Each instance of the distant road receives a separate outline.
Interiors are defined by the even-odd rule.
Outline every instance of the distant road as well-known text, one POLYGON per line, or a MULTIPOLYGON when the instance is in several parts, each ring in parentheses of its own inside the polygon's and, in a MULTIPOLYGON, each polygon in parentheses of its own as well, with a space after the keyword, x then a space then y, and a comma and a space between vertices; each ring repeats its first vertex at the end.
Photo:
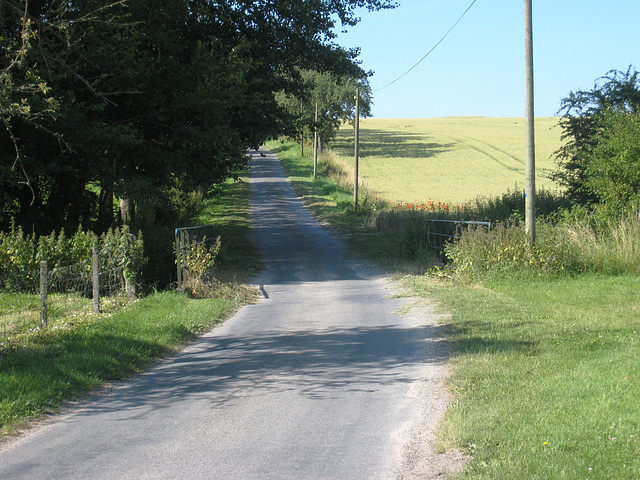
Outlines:
POLYGON ((255 235, 268 269, 257 279, 265 296, 259 303, 242 308, 238 314, 175 356, 165 360, 146 373, 0 449, 0 479, 220 479, 231 480, 435 478, 436 469, 422 458, 432 428, 446 401, 438 385, 445 373, 446 351, 434 338, 438 328, 429 316, 397 313, 408 301, 394 297, 384 277, 363 264, 346 259, 340 242, 321 227, 302 207, 285 178, 274 154, 263 151, 251 160, 252 208, 255 235), (425 476, 413 476, 421 457, 425 476))

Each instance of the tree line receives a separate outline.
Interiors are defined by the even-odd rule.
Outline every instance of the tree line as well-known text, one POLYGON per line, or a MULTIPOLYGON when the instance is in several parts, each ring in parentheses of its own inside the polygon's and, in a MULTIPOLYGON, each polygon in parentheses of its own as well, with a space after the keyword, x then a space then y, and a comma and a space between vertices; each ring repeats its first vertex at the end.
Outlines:
POLYGON ((17 225, 42 235, 63 227, 72 232, 81 224, 100 233, 117 224, 136 224, 169 222, 176 194, 204 189, 230 176, 246 163, 245 150, 279 134, 297 135, 305 129, 320 127, 329 138, 340 120, 353 116, 353 93, 358 86, 365 92, 365 105, 369 100, 368 73, 359 66, 358 51, 345 49, 335 43, 335 28, 357 24, 357 8, 376 10, 394 7, 392 0, 228 0, 222 1, 200 0, 2 0, 0 8, 0 231, 17 225), (308 115, 319 98, 322 103, 319 125, 308 115))
POLYGON ((559 167, 553 178, 566 189, 567 195, 573 204, 595 212, 601 219, 610 220, 640 211, 640 76, 633 66, 629 66, 626 71, 613 70, 596 80, 592 89, 571 91, 562 101, 559 113, 564 143, 555 156, 559 167))

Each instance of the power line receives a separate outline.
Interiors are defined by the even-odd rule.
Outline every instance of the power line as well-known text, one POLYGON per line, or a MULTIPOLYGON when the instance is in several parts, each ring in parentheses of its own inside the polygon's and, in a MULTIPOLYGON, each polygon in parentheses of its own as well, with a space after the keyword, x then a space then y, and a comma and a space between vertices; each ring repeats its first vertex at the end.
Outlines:
POLYGON ((465 16, 472 7, 476 2, 478 0, 473 0, 469 6, 453 25, 437 43, 415 64, 409 69, 401 75, 389 83, 380 88, 373 91, 372 94, 386 88, 395 83, 405 76, 415 68, 437 48, 465 16))

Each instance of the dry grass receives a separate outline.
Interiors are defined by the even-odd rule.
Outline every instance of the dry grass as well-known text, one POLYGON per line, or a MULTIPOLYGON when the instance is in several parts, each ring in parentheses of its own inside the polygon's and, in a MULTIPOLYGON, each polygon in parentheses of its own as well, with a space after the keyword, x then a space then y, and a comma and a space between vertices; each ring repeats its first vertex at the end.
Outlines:
MULTIPOLYGON (((432 119, 363 119, 360 124, 360 174, 363 181, 382 197, 392 202, 424 202, 430 199, 437 201, 461 203, 482 196, 496 196, 516 187, 524 188, 525 158, 524 123, 523 118, 448 117, 432 119)), ((562 143, 556 118, 537 118, 536 123, 536 186, 551 190, 558 188, 547 176, 556 168, 552 156, 562 143)), ((353 155, 353 130, 347 124, 338 134, 331 147, 351 166, 353 155)))
POLYGON ((618 220, 612 224, 604 226, 600 225, 594 225, 593 222, 583 221, 570 222, 562 226, 564 234, 572 246, 592 269, 599 272, 615 274, 624 273, 636 274, 640 272, 640 214, 635 214, 618 220))

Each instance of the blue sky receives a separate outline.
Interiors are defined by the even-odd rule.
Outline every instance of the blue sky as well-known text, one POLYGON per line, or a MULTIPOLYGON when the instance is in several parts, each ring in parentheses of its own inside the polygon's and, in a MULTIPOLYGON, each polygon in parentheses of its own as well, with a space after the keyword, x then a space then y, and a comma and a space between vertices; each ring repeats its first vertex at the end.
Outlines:
MULTIPOLYGON (((361 23, 338 36, 337 43, 346 47, 361 47, 362 68, 376 72, 370 81, 374 94, 373 117, 378 118, 426 118, 448 116, 524 117, 525 82, 524 77, 524 0, 479 0, 450 34, 425 60, 406 76, 389 87, 376 91, 405 72, 433 47, 471 4, 472 0, 398 0, 400 6, 393 10, 361 13, 361 23)), ((594 80, 612 69, 625 70, 630 64, 640 71, 640 0, 533 0, 535 101, 535 116, 552 116, 558 111, 560 100, 573 90, 593 88, 594 80)))

